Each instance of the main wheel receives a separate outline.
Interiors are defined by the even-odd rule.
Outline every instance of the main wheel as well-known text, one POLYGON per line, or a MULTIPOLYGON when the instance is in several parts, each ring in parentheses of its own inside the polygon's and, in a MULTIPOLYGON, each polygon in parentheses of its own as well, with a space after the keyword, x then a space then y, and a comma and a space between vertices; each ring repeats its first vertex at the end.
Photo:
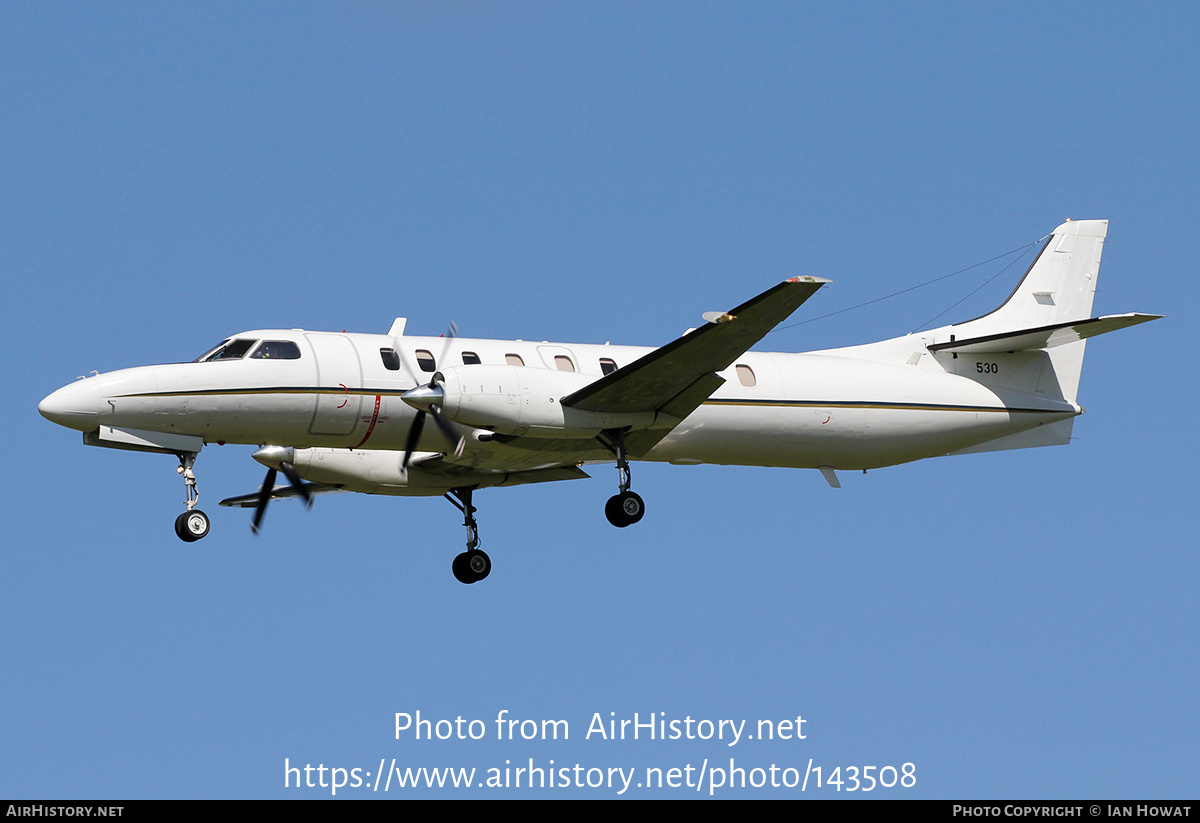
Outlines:
POLYGON ((475 581, 479 581, 484 579, 490 574, 491 566, 489 555, 482 551, 477 549, 467 553, 467 566, 475 581))
POLYGON ((460 583, 469 584, 475 582, 475 578, 472 574, 467 564, 468 556, 466 552, 456 555, 452 564, 452 571, 454 576, 460 583))
POLYGON ((620 508, 620 495, 615 495, 607 500, 605 506, 605 516, 611 524, 617 527, 624 527, 628 525, 620 508))
POLYGON ((645 511, 645 507, 644 502, 640 496, 633 492, 626 492, 620 496, 620 507, 626 519, 627 525, 636 523, 640 521, 644 515, 645 511))
POLYGON ((645 509, 644 502, 640 496, 632 492, 627 492, 610 497, 605 506, 605 514, 610 523, 621 528, 626 527, 641 520, 644 515, 645 509))
POLYGON ((487 554, 479 550, 473 550, 456 555, 452 564, 452 572, 458 581, 465 584, 470 584, 485 579, 490 573, 491 566, 490 559, 487 554))
POLYGON ((194 510, 180 514, 175 521, 175 530, 178 537, 185 542, 194 542, 206 536, 209 531, 210 525, 208 517, 199 509, 194 510))

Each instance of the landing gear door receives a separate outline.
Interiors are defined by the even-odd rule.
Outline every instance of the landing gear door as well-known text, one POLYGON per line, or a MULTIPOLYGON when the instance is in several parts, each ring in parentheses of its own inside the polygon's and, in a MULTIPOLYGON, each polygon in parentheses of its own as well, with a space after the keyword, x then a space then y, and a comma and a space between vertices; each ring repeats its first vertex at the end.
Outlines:
POLYGON ((345 335, 309 333, 305 335, 312 346, 316 358, 317 394, 313 418, 309 430, 309 434, 343 436, 352 434, 358 425, 361 401, 362 369, 358 354, 352 342, 345 335))

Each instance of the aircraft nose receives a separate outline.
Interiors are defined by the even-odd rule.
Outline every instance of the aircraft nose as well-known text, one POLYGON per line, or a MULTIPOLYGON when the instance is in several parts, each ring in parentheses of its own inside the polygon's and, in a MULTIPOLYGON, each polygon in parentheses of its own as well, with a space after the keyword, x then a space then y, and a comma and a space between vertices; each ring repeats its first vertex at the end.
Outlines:
POLYGON ((86 432, 95 430, 98 426, 100 395, 97 377, 90 377, 64 386, 43 399, 38 406, 39 412, 47 419, 62 426, 86 432))

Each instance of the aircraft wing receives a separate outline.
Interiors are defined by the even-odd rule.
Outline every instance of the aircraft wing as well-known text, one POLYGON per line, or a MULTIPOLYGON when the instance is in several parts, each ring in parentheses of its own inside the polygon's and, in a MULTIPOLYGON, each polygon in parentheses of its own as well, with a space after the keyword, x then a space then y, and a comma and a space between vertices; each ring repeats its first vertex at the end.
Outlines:
MULTIPOLYGON (((526 468, 515 468, 510 471, 482 471, 456 463, 446 455, 438 455, 412 464, 424 472, 460 479, 464 486, 483 477, 493 481, 498 475, 503 475, 503 480, 488 485, 506 486, 589 478, 590 476, 574 463, 562 464, 561 450, 551 454, 538 465, 526 468)), ((521 456, 526 457, 528 453, 527 448, 521 456)))
POLYGON ((828 280, 804 275, 781 283, 724 314, 705 316, 710 322, 563 398, 561 404, 589 411, 622 412, 665 412, 680 420, 701 404, 725 381, 715 373, 728 367, 817 291, 828 280))
MULTIPOLYGON (((232 507, 253 508, 258 505, 260 492, 222 499, 218 505, 225 507, 232 507)), ((290 485, 275 485, 268 499, 275 500, 299 497, 300 493, 290 485)), ((314 483, 304 483, 310 495, 343 493, 343 489, 337 487, 314 483)))

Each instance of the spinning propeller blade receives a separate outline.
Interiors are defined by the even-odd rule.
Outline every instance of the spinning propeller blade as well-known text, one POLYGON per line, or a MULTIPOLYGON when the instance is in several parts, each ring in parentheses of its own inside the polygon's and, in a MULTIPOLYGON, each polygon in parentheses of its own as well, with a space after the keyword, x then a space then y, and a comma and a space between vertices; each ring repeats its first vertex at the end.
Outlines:
POLYGON ((421 435, 424 423, 425 413, 421 411, 418 411, 409 432, 405 447, 405 452, 401 464, 402 470, 406 470, 411 456, 416 447, 421 435))
POLYGON ((260 525, 272 493, 277 475, 276 469, 269 468, 263 483, 260 489, 258 502, 251 523, 251 529, 254 534, 258 534, 260 529, 260 525))
POLYGON ((269 467, 260 490, 257 503, 251 524, 252 531, 258 535, 266 508, 274 491, 278 471, 282 471, 297 494, 304 499, 307 509, 312 507, 312 496, 308 485, 303 482, 291 462, 283 458, 292 456, 292 451, 286 448, 271 446, 266 446, 254 453, 253 457, 269 467))

